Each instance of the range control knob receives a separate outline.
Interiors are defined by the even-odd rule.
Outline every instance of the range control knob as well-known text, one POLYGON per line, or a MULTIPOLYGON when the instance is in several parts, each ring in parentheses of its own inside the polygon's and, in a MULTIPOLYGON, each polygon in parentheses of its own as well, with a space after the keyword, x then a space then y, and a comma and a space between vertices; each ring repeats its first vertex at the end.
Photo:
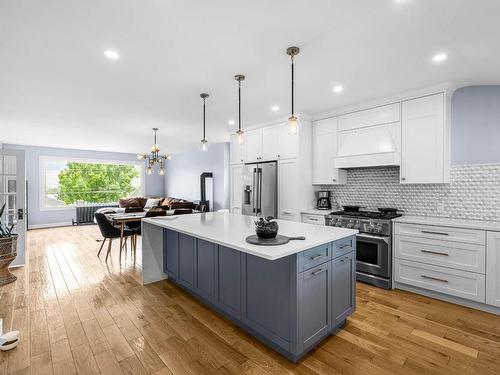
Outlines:
POLYGON ((370 221, 366 227, 366 231, 369 232, 374 232, 375 230, 375 226, 374 222, 370 221))
POLYGON ((353 220, 349 220, 349 221, 346 226, 348 228, 353 228, 354 225, 353 220))
POLYGON ((339 220, 338 218, 335 224, 335 226, 340 227, 342 226, 342 221, 339 217, 339 220))
POLYGON ((353 229, 360 229, 361 225, 362 224, 358 221, 355 221, 353 227, 353 229))

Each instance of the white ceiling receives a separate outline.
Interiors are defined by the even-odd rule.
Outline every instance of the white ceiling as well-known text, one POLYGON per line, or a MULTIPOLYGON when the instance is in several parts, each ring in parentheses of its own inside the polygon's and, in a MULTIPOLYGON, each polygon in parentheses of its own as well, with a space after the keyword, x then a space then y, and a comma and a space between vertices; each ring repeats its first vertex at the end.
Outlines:
POLYGON ((296 45, 302 49, 296 60, 296 111, 313 113, 399 92, 443 82, 453 82, 458 85, 500 83, 500 21, 500 0, 440 0, 176 0, 0 0, 0 142, 127 152, 147 151, 152 143, 152 127, 159 127, 161 151, 174 152, 193 147, 199 143, 201 122, 201 91, 210 93, 207 111, 208 140, 212 142, 228 140, 228 119, 237 119, 237 85, 233 78, 235 73, 243 73, 248 77, 243 83, 243 124, 271 121, 287 115, 289 110, 289 57, 284 53, 287 46, 296 45), (432 62, 432 56, 442 50, 449 55, 448 61, 438 65, 432 62), (106 48, 119 51, 121 58, 116 61, 107 60, 102 53, 106 48), (344 93, 332 94, 334 84, 343 84, 344 93), (274 103, 281 107, 280 112, 272 112, 270 108, 274 103))

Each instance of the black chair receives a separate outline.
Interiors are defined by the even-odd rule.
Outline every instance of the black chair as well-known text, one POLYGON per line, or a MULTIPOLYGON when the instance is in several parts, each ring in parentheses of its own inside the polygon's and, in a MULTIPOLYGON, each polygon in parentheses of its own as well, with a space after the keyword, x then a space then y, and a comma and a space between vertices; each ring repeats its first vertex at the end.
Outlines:
MULTIPOLYGON (((106 262, 110 253, 113 239, 121 238, 121 233, 120 229, 112 225, 110 221, 107 218, 105 214, 101 213, 95 213, 95 219, 98 225, 100 231, 103 237, 104 238, 98 253, 98 257, 99 257, 106 240, 108 240, 108 247, 106 257, 106 262)), ((125 229, 124 232, 125 239, 136 234, 133 231, 125 229)), ((120 248, 120 253, 122 250, 120 248)))
MULTIPOLYGON (((162 216, 166 216, 167 212, 164 210, 151 210, 147 212, 146 213, 145 218, 148 218, 162 216)), ((131 227, 130 229, 134 232, 135 235, 141 235, 141 224, 139 221, 139 225, 135 227, 131 227)))

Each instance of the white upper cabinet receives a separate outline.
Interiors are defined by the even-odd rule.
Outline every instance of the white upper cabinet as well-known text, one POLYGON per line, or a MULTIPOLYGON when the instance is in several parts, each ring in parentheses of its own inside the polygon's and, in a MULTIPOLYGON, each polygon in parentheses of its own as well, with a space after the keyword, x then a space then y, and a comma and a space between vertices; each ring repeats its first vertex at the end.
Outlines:
POLYGON ((237 135, 235 134, 231 134, 230 139, 230 163, 233 164, 240 164, 245 162, 245 148, 244 144, 239 144, 237 139, 237 135))
POLYGON ((342 115, 338 117, 338 131, 345 131, 366 127, 391 123, 398 122, 400 119, 400 110, 399 103, 394 103, 392 104, 386 105, 342 115))
POLYGON ((290 135, 288 132, 288 124, 284 123, 277 127, 278 131, 278 158, 281 159, 297 158, 299 155, 299 139, 301 135, 301 128, 300 123, 297 134, 290 135))
POLYGON ((293 135, 289 135, 286 123, 277 125, 246 131, 244 143, 245 153, 245 163, 294 158, 299 156, 299 147, 300 129, 298 134, 293 135))
POLYGON ((246 153, 245 152, 246 159, 245 157, 245 162, 256 162, 262 160, 262 129, 257 129, 255 130, 250 130, 245 132, 245 136, 244 141, 246 153))
POLYGON ((279 152, 278 143, 279 132, 277 126, 267 127, 262 129, 262 156, 263 160, 267 161, 272 160, 277 160, 279 152))
POLYGON ((345 184, 347 180, 345 170, 341 170, 334 168, 334 162, 337 152, 337 118, 330 118, 313 122, 312 137, 312 182, 314 185, 345 184))
POLYGON ((444 93, 439 93, 402 102, 401 143, 401 183, 411 184, 428 183, 444 183, 449 182, 449 124, 447 113, 447 100, 444 93))
POLYGON ((487 240, 486 257, 487 261, 486 266, 486 302, 487 304, 500 307, 500 232, 487 232, 487 240))

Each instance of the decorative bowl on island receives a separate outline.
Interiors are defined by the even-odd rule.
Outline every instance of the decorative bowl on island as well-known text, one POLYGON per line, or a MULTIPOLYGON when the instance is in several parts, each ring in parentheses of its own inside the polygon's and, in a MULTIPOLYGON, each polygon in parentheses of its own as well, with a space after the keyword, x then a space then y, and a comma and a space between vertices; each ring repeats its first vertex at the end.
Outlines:
POLYGON ((259 220, 255 221, 255 229, 257 237, 264 239, 272 239, 276 237, 278 233, 279 226, 272 216, 269 216, 264 218, 260 216, 259 220))

